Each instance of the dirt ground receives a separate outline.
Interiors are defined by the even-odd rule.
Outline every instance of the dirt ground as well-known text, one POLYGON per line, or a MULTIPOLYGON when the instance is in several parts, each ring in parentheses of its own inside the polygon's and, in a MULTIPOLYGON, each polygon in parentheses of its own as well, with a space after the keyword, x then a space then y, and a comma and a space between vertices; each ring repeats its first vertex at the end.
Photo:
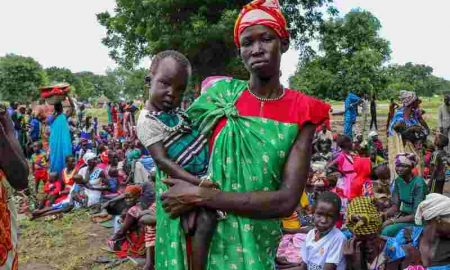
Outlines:
MULTIPOLYGON (((54 221, 48 221, 43 219, 31 222, 25 219, 20 220, 20 228, 19 235, 20 239, 19 256, 19 269, 24 270, 83 270, 108 269, 103 265, 95 263, 95 259, 100 256, 104 256, 113 257, 113 255, 103 250, 106 246, 106 240, 111 234, 111 230, 89 221, 89 214, 85 211, 78 211, 66 215, 62 218, 54 221)), ((128 262, 113 268, 119 270, 125 270, 140 269, 130 262, 128 262)))

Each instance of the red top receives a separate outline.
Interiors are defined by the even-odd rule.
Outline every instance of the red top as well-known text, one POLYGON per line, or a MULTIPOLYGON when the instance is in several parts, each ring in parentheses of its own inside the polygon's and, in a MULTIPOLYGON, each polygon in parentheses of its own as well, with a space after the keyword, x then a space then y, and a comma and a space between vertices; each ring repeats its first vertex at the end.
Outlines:
MULTIPOLYGON (((240 116, 246 116, 266 118, 284 123, 298 124, 299 128, 301 129, 305 123, 312 123, 318 125, 329 119, 330 105, 318 99, 306 95, 300 92, 286 88, 286 93, 280 100, 263 102, 259 100, 246 89, 237 100, 235 105, 238 111, 240 116)), ((227 118, 222 118, 214 129, 210 145, 212 146, 215 139, 227 122, 227 118)))
POLYGON ((60 182, 61 181, 56 181, 52 183, 49 181, 47 181, 44 186, 44 192, 50 195, 59 195, 59 194, 62 190, 62 186, 60 182))

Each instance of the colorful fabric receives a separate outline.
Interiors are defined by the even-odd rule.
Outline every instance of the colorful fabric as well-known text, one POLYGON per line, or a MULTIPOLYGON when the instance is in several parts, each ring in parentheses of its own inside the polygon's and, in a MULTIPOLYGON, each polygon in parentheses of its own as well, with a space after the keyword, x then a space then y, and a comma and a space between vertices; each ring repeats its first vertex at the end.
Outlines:
POLYGON ((354 168, 356 175, 351 184, 350 191, 349 200, 360 196, 373 196, 373 187, 371 177, 371 162, 370 158, 363 158, 359 157, 355 159, 354 164, 354 168))
POLYGON ((415 114, 410 114, 410 116, 407 120, 404 116, 404 113, 405 107, 401 107, 396 111, 391 120, 389 128, 389 136, 393 136, 395 131, 394 128, 397 124, 402 123, 404 123, 407 129, 408 128, 419 124, 418 120, 415 116, 415 114))
POLYGON ((66 167, 63 171, 62 175, 62 179, 64 183, 66 188, 68 187, 70 188, 74 183, 73 176, 75 175, 76 171, 74 168, 71 172, 68 172, 68 170, 66 167))
POLYGON ((343 194, 347 199, 350 195, 351 191, 351 187, 353 179, 356 177, 356 173, 354 169, 354 161, 353 156, 342 151, 338 155, 336 159, 336 163, 338 167, 338 170, 343 173, 343 186, 341 187, 343 190, 343 194))
POLYGON ((72 145, 70 133, 70 129, 68 124, 66 114, 61 114, 57 116, 51 125, 50 140, 50 171, 60 174, 65 166, 65 159, 67 156, 72 154, 72 145))
POLYGON ((355 124, 357 117, 357 104, 361 99, 361 98, 354 94, 350 92, 345 100, 344 104, 345 108, 344 117, 344 134, 349 137, 353 139, 353 125, 355 124))
MULTIPOLYGON (((145 228, 145 246, 148 247, 153 247, 155 246, 156 232, 156 227, 152 225, 146 225, 145 228)), ((156 204, 154 203, 153 202, 149 209, 151 211, 151 215, 156 217, 156 204)))
POLYGON ((39 151, 39 152, 32 155, 31 159, 33 168, 35 171, 40 170, 47 170, 48 168, 48 159, 46 153, 42 150, 39 151))
POLYGON ((142 187, 138 185, 128 185, 125 190, 125 193, 129 193, 133 195, 133 197, 139 197, 142 191, 142 187))
POLYGON ((9 270, 18 270, 17 235, 17 231, 18 227, 16 221, 16 215, 14 203, 9 197, 6 183, 7 179, 3 172, 0 169, 0 269, 9 270))
POLYGON ((306 238, 306 234, 297 233, 299 234, 285 234, 282 238, 278 247, 277 254, 276 256, 278 259, 283 258, 288 262, 292 264, 298 264, 302 262, 301 254, 300 250, 306 238))
POLYGON ((34 173, 34 179, 35 183, 38 183, 42 181, 42 182, 46 182, 48 179, 48 172, 45 168, 44 170, 36 170, 34 173))
MULTIPOLYGON (((212 154, 207 178, 219 184, 221 190, 229 192, 273 191, 279 188, 285 161, 299 131, 306 122, 319 124, 328 118, 329 105, 292 90, 286 90, 286 94, 280 100, 262 103, 247 91, 248 82, 236 80, 220 80, 198 98, 187 112, 190 118, 199 121, 193 124, 206 135, 212 133, 212 154)), ((211 243, 207 264, 207 270, 237 269, 244 270, 263 270, 274 269, 276 249, 281 238, 280 219, 259 220, 243 217, 228 213, 227 218, 219 222, 211 243)), ((157 236, 155 249, 156 255, 156 268, 160 270, 186 270, 186 245, 179 219, 172 219, 164 212, 159 197, 168 188, 160 181, 166 177, 159 169, 156 176, 157 236)))
POLYGON ((92 152, 87 152, 87 153, 83 155, 83 160, 85 163, 87 165, 89 161, 96 158, 96 155, 92 152))
POLYGON ((415 93, 415 92, 403 90, 401 90, 400 93, 400 101, 401 101, 403 106, 406 107, 410 106, 412 104, 418 99, 416 94, 415 93))
POLYGON ((147 110, 142 110, 141 114, 138 120, 138 137, 143 144, 147 148, 153 144, 159 142, 163 143, 169 158, 178 164, 190 173, 196 176, 201 176, 206 175, 209 161, 208 147, 207 146, 208 141, 206 137, 197 130, 192 128, 190 121, 186 114, 180 111, 164 112, 151 112, 147 110))
POLYGON ((234 40, 237 47, 240 48, 241 46, 239 39, 242 32, 248 27, 255 25, 263 25, 272 28, 277 34, 281 38, 289 38, 289 33, 287 29, 287 24, 286 20, 281 11, 281 8, 278 0, 255 0, 243 7, 238 18, 235 23, 234 32, 234 40))
POLYGON ((412 168, 416 167, 418 163, 418 159, 416 155, 413 153, 400 153, 396 155, 395 162, 395 166, 408 166, 412 168))
POLYGON ((378 234, 381 228, 382 220, 371 198, 365 197, 359 197, 352 200, 348 206, 347 213, 347 226, 355 235, 360 236, 372 234, 378 234))
POLYGON ((418 248, 421 235, 423 231, 423 227, 417 227, 410 225, 409 227, 403 228, 394 236, 387 239, 385 247, 384 252, 387 258, 390 262, 399 260, 405 258, 407 254, 404 249, 403 246, 407 245, 411 245, 413 247, 418 248))
POLYGON ((415 216, 415 223, 418 225, 422 225, 422 220, 429 221, 437 217, 441 216, 450 215, 450 198, 444 195, 436 193, 431 194, 427 195, 425 200, 420 203, 417 209, 415 216))

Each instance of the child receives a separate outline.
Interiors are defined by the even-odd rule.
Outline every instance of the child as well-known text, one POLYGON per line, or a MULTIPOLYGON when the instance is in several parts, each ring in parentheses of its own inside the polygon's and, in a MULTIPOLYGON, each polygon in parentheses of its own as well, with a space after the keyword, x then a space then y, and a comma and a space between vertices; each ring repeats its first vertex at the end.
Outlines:
POLYGON ((35 184, 35 189, 36 195, 39 191, 39 183, 41 182, 46 183, 48 179, 48 159, 47 155, 43 149, 42 150, 43 146, 41 142, 35 142, 33 145, 33 149, 34 153, 31 158, 32 164, 32 171, 34 176, 35 184))
POLYGON ((445 182, 450 181, 450 158, 444 149, 448 146, 449 142, 449 138, 439 133, 436 134, 434 143, 437 150, 433 154, 431 160, 430 166, 431 176, 431 180, 430 193, 438 193, 443 194, 443 189, 445 182))
POLYGON ((362 196, 368 197, 369 196, 373 196, 373 187, 371 177, 371 160, 368 158, 357 157, 359 158, 355 158, 354 167, 357 176, 353 180, 351 186, 351 190, 349 198, 351 200, 357 197, 362 196))
POLYGON ((54 172, 51 172, 49 176, 49 181, 46 182, 44 186, 44 191, 45 195, 41 203, 40 209, 44 208, 45 206, 49 206, 55 203, 55 202, 59 196, 62 190, 61 182, 59 180, 58 174, 54 172))
MULTIPOLYGON (((191 65, 185 56, 175 51, 164 51, 154 57, 147 79, 150 83, 150 98, 145 107, 141 112, 138 120, 137 129, 138 137, 143 145, 147 148, 154 159, 159 169, 171 177, 181 179, 198 186, 214 188, 214 182, 200 179, 207 173, 208 157, 207 138, 192 128, 186 114, 180 111, 180 106, 183 94, 186 90, 191 72, 191 65)), ((181 223, 185 233, 192 235, 192 259, 193 269, 204 269, 208 254, 210 239, 216 224, 215 212, 199 210, 197 217, 197 223, 202 222, 205 226, 198 226, 205 231, 197 230, 193 224, 196 219, 192 213, 181 218, 181 223)))
POLYGON ((72 156, 68 156, 65 158, 66 164, 66 168, 64 168, 62 174, 62 178, 64 186, 64 189, 70 190, 74 182, 73 178, 76 173, 77 173, 78 169, 75 165, 76 165, 76 161, 74 157, 72 156))
POLYGON ((368 136, 369 138, 369 143, 371 144, 372 148, 375 148, 376 150, 377 155, 384 157, 384 152, 383 145, 380 139, 379 138, 378 133, 375 131, 371 131, 368 136))
POLYGON ((303 262, 301 266, 301 270, 312 269, 330 269, 345 270, 345 260, 343 254, 344 245, 346 242, 346 238, 342 232, 335 227, 339 215, 341 203, 340 198, 335 194, 331 192, 324 192, 318 198, 314 216, 315 229, 311 230, 307 235, 306 239, 301 249, 301 254, 303 262))
POLYGON ((350 189, 352 180, 357 176, 354 170, 353 159, 354 157, 352 153, 352 142, 350 137, 343 135, 339 135, 337 139, 337 143, 341 150, 341 151, 335 160, 334 160, 326 167, 332 167, 337 164, 337 171, 343 175, 343 184, 338 183, 339 188, 342 185, 344 194, 347 198, 350 193, 350 189))
POLYGON ((390 170, 388 164, 385 163, 378 166, 374 169, 374 175, 375 173, 376 180, 372 182, 373 184, 374 195, 382 194, 386 195, 387 198, 391 197, 390 186, 390 170))
POLYGON ((32 215, 32 219, 44 216, 51 215, 64 212, 68 212, 74 208, 80 208, 87 205, 87 198, 84 193, 83 183, 83 179, 81 175, 74 175, 73 178, 74 183, 69 191, 62 191, 68 196, 60 202, 45 208, 33 211, 32 215))

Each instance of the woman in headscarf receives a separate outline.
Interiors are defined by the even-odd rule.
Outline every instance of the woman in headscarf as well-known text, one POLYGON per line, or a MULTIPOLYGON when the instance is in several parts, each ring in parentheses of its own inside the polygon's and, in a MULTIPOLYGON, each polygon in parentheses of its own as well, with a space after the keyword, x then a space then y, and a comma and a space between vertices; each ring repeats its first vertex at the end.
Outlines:
POLYGON ((388 137, 389 147, 389 162, 391 171, 391 175, 395 175, 395 168, 394 159, 398 153, 409 152, 416 154, 417 158, 419 159, 417 163, 418 174, 422 176, 422 154, 411 141, 406 139, 406 135, 413 133, 425 136, 429 134, 429 129, 422 117, 422 112, 419 108, 420 101, 414 92, 402 90, 400 93, 400 98, 402 105, 395 113, 391 121, 388 132, 389 138, 388 137))
POLYGON ((450 244, 450 198, 441 194, 434 193, 427 195, 426 200, 421 203, 418 207, 415 218, 416 224, 421 225, 424 220, 426 222, 423 235, 421 239, 420 246, 421 255, 423 264, 430 270, 450 269, 450 254, 449 250, 450 244))
POLYGON ((196 100, 188 111, 190 117, 202 132, 210 137, 211 156, 208 177, 220 186, 220 190, 216 190, 194 186, 184 181, 171 179, 161 182, 165 177, 158 171, 156 182, 157 196, 161 195, 162 203, 157 199, 157 218, 156 269, 187 270, 186 245, 178 219, 171 219, 198 207, 220 210, 228 213, 226 218, 219 222, 211 243, 207 260, 207 270, 226 269, 254 270, 274 269, 276 250, 281 235, 279 218, 290 215, 298 205, 307 177, 310 162, 312 142, 316 127, 329 118, 330 106, 323 102, 282 86, 280 82, 280 69, 281 55, 288 50, 289 38, 286 23, 278 2, 274 0, 256 0, 245 6, 239 16, 235 26, 235 42, 245 66, 250 73, 249 81, 226 79, 216 81, 196 100))
POLYGON ((63 107, 62 103, 58 103, 54 105, 54 112, 53 116, 54 118, 50 125, 49 149, 50 157, 50 171, 60 174, 65 166, 65 158, 72 154, 72 144, 70 130, 69 125, 67 120, 73 113, 75 106, 71 97, 68 97, 70 107, 65 114, 63 111, 63 107))
POLYGON ((102 185, 106 178, 105 173, 101 168, 97 167, 97 156, 91 152, 87 152, 83 157, 84 162, 87 166, 84 167, 79 170, 79 174, 83 177, 86 184, 86 194, 88 198, 88 206, 92 206, 92 205, 100 203, 102 191, 103 190, 102 185))
POLYGON ((393 237, 403 228, 414 225, 414 216, 419 204, 425 199, 428 189, 423 178, 419 176, 414 176, 412 172, 413 168, 417 166, 418 158, 412 153, 401 153, 396 156, 395 161, 396 171, 398 175, 394 182, 394 189, 392 195, 392 207, 387 210, 383 213, 385 220, 383 227, 382 235, 386 236, 393 237))

